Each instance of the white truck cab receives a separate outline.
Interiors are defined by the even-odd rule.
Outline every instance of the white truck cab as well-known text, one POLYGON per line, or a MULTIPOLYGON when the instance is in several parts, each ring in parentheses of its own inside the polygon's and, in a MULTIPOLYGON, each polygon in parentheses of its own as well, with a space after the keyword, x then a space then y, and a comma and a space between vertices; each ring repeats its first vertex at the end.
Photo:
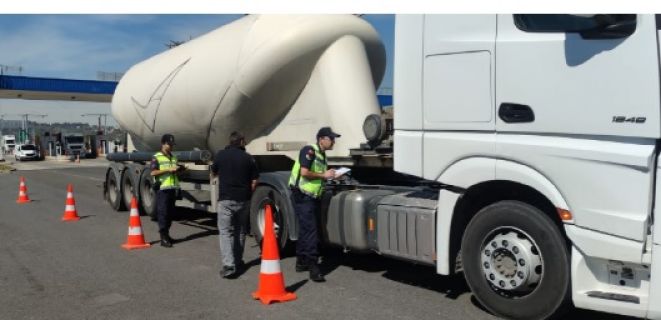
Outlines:
POLYGON ((456 261, 460 260, 469 285, 479 301, 494 313, 511 318, 545 318, 572 300, 577 307, 661 320, 661 292, 661 231, 654 228, 659 146, 661 134, 658 25, 655 15, 403 15, 397 17, 394 80, 395 170, 453 186, 442 190, 438 200, 436 249, 438 254, 437 272, 450 275, 456 261))
POLYGON ((1 153, 5 154, 5 155, 14 153, 15 145, 16 145, 15 140, 16 140, 14 135, 3 135, 0 144, 1 153))

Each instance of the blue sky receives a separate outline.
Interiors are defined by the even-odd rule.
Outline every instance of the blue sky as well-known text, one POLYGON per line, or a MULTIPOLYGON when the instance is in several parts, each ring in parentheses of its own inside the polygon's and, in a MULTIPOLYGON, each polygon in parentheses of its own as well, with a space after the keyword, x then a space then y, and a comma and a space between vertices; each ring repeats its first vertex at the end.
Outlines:
MULTIPOLYGON (((241 17, 241 15, 147 15, 140 14, 125 15, 0 15, 0 65, 19 66, 23 68, 22 75, 28 76, 79 79, 96 79, 97 71, 114 72, 123 72, 136 63, 167 49, 165 45, 171 40, 185 40, 196 37, 241 17)), ((0 113, 35 113, 48 114, 47 122, 79 121, 96 122, 93 118, 72 117, 71 114, 110 112, 109 104, 103 103, 23 101, 19 100, 0 100, 0 113)), ((370 22, 380 34, 385 44, 388 58, 386 74, 382 83, 382 87, 392 87, 392 61, 394 34, 394 15, 364 15, 363 18, 370 22)))

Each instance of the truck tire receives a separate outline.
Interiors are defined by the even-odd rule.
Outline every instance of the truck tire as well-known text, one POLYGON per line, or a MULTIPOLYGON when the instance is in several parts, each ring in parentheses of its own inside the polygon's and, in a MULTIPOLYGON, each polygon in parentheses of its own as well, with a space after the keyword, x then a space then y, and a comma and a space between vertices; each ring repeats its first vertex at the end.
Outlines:
POLYGON ((122 211, 127 210, 122 200, 122 195, 121 186, 115 170, 109 169, 106 175, 106 198, 111 207, 116 211, 122 211))
POLYGON ((141 174, 139 184, 140 204, 144 213, 148 215, 152 220, 156 220, 156 198, 155 191, 152 189, 153 185, 153 181, 151 176, 149 168, 144 168, 141 174))
POLYGON ((477 213, 468 224, 462 240, 461 255, 465 278, 474 295, 481 304, 490 311, 499 316, 512 319, 548 319, 561 316, 571 304, 570 267, 570 257, 566 242, 557 225, 539 209, 523 202, 507 200, 495 203, 484 208, 477 213))
POLYGON ((276 189, 270 186, 258 186, 252 196, 250 206, 250 222, 251 230, 254 235, 257 242, 261 246, 264 231, 265 217, 265 204, 270 203, 274 205, 273 219, 276 238, 281 253, 284 253, 288 245, 288 229, 285 222, 283 209, 284 211, 286 207, 284 201, 290 201, 284 198, 276 189), (273 201, 268 197, 271 192, 273 195, 273 201))
POLYGON ((125 207, 130 209, 131 205, 131 200, 133 196, 137 196, 137 191, 131 178, 130 166, 123 171, 121 181, 122 199, 125 207))

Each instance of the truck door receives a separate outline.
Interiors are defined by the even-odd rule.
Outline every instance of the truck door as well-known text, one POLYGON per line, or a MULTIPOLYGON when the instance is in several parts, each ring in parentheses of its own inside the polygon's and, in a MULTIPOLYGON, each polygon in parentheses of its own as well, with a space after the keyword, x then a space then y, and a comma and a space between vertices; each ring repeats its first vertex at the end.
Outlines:
POLYGON ((491 156, 494 150, 495 115, 494 110, 494 92, 496 15, 426 15, 424 19, 423 72, 423 127, 424 131, 423 146, 423 171, 426 178, 437 179, 443 169, 460 160, 475 156, 491 156))
MULTIPOLYGON (((654 15, 499 15, 496 48, 496 149, 500 159, 513 161, 533 169, 552 182, 565 199, 577 226, 634 241, 644 242, 653 195, 655 144, 660 134, 659 117, 659 73, 656 29, 654 15)), ((504 174, 497 163, 496 178, 504 174)))

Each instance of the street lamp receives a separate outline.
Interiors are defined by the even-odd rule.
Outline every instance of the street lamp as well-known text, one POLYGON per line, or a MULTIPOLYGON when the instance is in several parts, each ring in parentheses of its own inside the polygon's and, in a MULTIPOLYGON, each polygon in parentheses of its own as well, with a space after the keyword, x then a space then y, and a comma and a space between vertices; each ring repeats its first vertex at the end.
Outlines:
POLYGON ((96 113, 98 114, 90 113, 86 113, 88 114, 84 114, 80 115, 83 117, 90 116, 98 116, 98 130, 101 130, 101 117, 103 117, 104 121, 102 132, 105 134, 106 125, 107 121, 107 116, 110 114, 104 113, 96 113))

